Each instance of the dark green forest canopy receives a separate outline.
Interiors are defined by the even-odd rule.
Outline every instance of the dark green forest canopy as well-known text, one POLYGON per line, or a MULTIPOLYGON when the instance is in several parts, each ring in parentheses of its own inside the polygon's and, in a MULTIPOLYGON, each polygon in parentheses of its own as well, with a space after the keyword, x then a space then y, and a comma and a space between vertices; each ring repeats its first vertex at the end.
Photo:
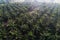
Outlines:
POLYGON ((36 4, 38 5, 34 5, 37 3, 32 3, 33 4, 28 3, 30 4, 24 3, 22 4, 7 4, 2 6, 1 4, 0 7, 0 40, 60 40, 60 5, 58 4, 50 4, 42 3, 38 3, 36 4))

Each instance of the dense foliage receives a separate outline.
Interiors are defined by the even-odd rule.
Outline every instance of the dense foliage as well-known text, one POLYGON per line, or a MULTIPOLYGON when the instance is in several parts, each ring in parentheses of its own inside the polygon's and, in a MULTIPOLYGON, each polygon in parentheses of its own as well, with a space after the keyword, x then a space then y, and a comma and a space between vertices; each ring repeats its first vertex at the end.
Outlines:
POLYGON ((0 8, 0 40, 60 40, 60 17, 59 19, 60 15, 60 6, 55 4, 41 4, 37 5, 31 4, 10 4, 8 5, 1 5, 0 8))

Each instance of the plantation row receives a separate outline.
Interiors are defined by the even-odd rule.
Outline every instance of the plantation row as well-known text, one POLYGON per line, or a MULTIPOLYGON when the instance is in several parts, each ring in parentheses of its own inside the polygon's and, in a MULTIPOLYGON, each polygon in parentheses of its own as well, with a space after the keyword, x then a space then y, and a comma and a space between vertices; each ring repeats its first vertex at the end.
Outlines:
POLYGON ((41 4, 37 5, 31 4, 8 4, 10 5, 6 5, 0 6, 0 40, 60 40, 60 6, 58 5, 50 4, 52 5, 48 4, 41 4))

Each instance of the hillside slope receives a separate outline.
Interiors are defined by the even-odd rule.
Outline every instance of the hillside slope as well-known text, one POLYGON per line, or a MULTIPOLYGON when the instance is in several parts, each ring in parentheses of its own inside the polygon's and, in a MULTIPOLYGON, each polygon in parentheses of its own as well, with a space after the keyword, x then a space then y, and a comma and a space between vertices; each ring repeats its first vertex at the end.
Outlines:
POLYGON ((60 5, 58 4, 51 4, 41 3, 37 5, 33 5, 36 3, 30 4, 26 4, 22 3, 24 4, 10 4, 4 5, 2 6, 1 4, 0 9, 0 40, 60 40, 60 5))

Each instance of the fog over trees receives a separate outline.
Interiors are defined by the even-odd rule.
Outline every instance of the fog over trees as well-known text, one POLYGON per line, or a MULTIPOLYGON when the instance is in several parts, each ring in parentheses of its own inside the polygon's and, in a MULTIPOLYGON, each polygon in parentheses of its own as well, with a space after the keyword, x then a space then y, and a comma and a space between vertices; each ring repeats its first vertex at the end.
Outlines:
POLYGON ((24 2, 36 2, 34 1, 40 2, 51 3, 60 3, 60 1, 58 0, 0 0, 0 3, 4 3, 2 2, 7 3, 9 2, 10 3, 21 2, 19 3, 24 2))

